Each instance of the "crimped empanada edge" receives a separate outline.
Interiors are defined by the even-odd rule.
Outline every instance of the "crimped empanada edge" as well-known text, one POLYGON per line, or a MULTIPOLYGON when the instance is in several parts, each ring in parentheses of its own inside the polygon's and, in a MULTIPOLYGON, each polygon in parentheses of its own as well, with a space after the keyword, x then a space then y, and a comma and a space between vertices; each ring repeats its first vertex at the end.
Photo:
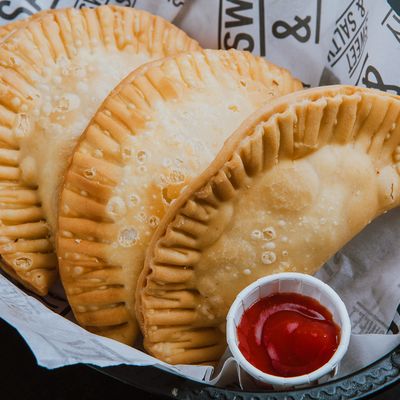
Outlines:
MULTIPOLYGON (((38 188, 28 187, 22 182, 19 170, 20 166, 18 159, 19 149, 18 141, 12 135, 3 145, 2 149, 6 154, 0 161, 0 167, 2 174, 0 197, 6 189, 8 197, 10 190, 24 190, 29 191, 31 198, 36 197, 33 205, 34 209, 25 220, 23 216, 6 226, 6 232, 23 224, 29 224, 33 217, 37 233, 25 233, 35 237, 35 242, 28 238, 23 242, 17 240, 25 238, 19 236, 13 241, 5 241, 0 247, 1 260, 14 270, 14 278, 40 295, 45 295, 56 278, 57 270, 57 264, 53 245, 49 238, 55 236, 49 230, 45 231, 44 225, 45 217, 37 194, 38 188), (21 266, 19 273, 10 262, 18 262, 21 266), (12 160, 3 161, 4 157, 12 158, 12 160), (31 256, 36 260, 28 261, 31 256), (24 253, 30 253, 25 258, 24 253), (15 154, 10 153, 11 148, 15 154), (40 235, 39 230, 44 231, 40 235)), ((67 56, 71 58, 67 48, 79 47, 78 41, 75 36, 70 36, 71 40, 66 42, 68 34, 64 37, 62 32, 65 27, 59 22, 62 18, 69 23, 72 31, 82 27, 88 30, 89 26, 87 18, 94 16, 97 25, 102 30, 101 22, 103 18, 115 19, 117 14, 125 22, 124 16, 134 15, 149 23, 149 31, 153 32, 152 27, 157 23, 157 33, 161 35, 164 41, 153 48, 154 36, 149 34, 144 36, 139 31, 141 47, 144 43, 150 54, 157 52, 169 53, 173 50, 177 52, 198 48, 198 43, 190 38, 181 30, 162 18, 141 10, 118 6, 102 6, 93 10, 89 9, 80 10, 67 8, 63 9, 46 10, 27 21, 16 24, 16 30, 11 26, 10 39, 6 34, 6 40, 0 43, 0 49, 5 53, 15 55, 15 59, 22 59, 26 64, 28 59, 26 55, 20 48, 13 45, 13 41, 24 41, 33 46, 38 52, 42 50, 32 38, 31 30, 35 29, 35 35, 41 32, 43 40, 47 41, 49 50, 52 48, 54 38, 48 36, 44 27, 48 21, 57 25, 58 40, 62 42, 67 56), (80 15, 79 22, 70 15, 80 15)), ((29 69, 22 74, 17 68, 13 68, 13 59, 7 64, 2 64, 4 68, 8 68, 14 73, 34 92, 35 86, 25 78, 27 73, 33 75, 47 66, 40 60, 36 60, 35 65, 27 64, 29 69)), ((12 113, 14 122, 21 111, 17 104, 12 104, 6 93, 1 102, 7 112, 12 113)), ((116 30, 118 26, 111 24, 115 41, 115 47, 122 51, 129 40, 121 36, 121 32, 116 30)), ((20 99, 20 104, 27 102, 25 93, 12 88, 11 92, 20 99)), ((104 32, 99 32, 102 46, 107 47, 108 43, 105 39, 104 32)), ((6 213, 16 208, 8 209, 6 205, 1 208, 0 212, 6 213)), ((1 235, 7 238, 7 232, 1 235)), ((56 57, 53 51, 51 56, 56 57)), ((134 17, 131 24, 135 23, 134 17)), ((90 37, 90 31, 86 36, 90 37)))
MULTIPOLYGON (((126 77, 109 95, 104 101, 93 118, 85 132, 87 132, 89 128, 95 121, 98 113, 107 109, 107 102, 121 92, 125 86, 133 82, 138 78, 145 77, 147 71, 153 70, 180 57, 185 58, 198 54, 202 54, 206 61, 209 56, 211 59, 220 53, 225 56, 220 58, 218 62, 227 61, 231 58, 232 66, 239 69, 243 58, 250 57, 255 65, 262 64, 264 69, 269 70, 270 75, 275 76, 280 76, 283 87, 278 89, 284 93, 301 88, 301 82, 292 77, 290 73, 286 70, 273 64, 259 58, 253 56, 246 52, 240 52, 233 50, 226 51, 220 50, 198 50, 196 51, 190 51, 180 55, 171 56, 142 65, 126 77)), ((71 158, 64 177, 62 188, 65 188, 68 180, 68 172, 72 169, 74 162, 74 157, 79 151, 80 146, 86 142, 86 133, 83 133, 79 139, 71 158)), ((62 224, 59 224, 60 228, 57 232, 57 253, 60 254, 65 250, 65 246, 60 246, 60 241, 64 239, 61 234, 62 224)), ((63 197, 64 189, 60 191, 59 204, 59 210, 62 210, 63 205, 63 197)), ((64 269, 61 263, 60 273, 65 284, 67 278, 67 272, 63 279, 64 269)), ((62 211, 59 212, 59 219, 63 216, 62 211)), ((109 325, 109 331, 112 332, 112 325, 109 325)), ((82 251, 77 251, 76 255, 82 254, 82 251)), ((90 326, 83 324, 86 328, 90 328, 90 326)), ((239 73, 246 77, 246 73, 239 73)), ((109 302, 113 303, 112 298, 109 302)), ((84 245, 79 243, 78 246, 84 245)), ((153 88, 157 88, 156 84, 153 88)), ((73 256, 73 252, 69 252, 73 256)))
MULTIPOLYGON (((252 136, 256 127, 261 123, 267 121, 274 115, 285 111, 293 104, 304 102, 309 103, 325 97, 332 98, 339 96, 349 96, 359 94, 373 94, 400 99, 396 96, 374 90, 351 86, 335 85, 310 89, 286 95, 273 100, 268 104, 261 108, 244 121, 240 127, 232 134, 214 160, 204 172, 192 181, 170 207, 167 211, 153 235, 147 250, 144 267, 138 281, 138 285, 136 293, 136 310, 137 318, 145 338, 145 348, 154 355, 161 356, 153 352, 146 340, 147 330, 143 309, 147 293, 147 288, 152 270, 151 265, 154 255, 168 231, 168 227, 178 217, 180 212, 191 199, 196 204, 196 194, 203 194, 202 190, 212 187, 217 187, 218 174, 226 169, 233 156, 239 149, 244 139, 252 136)), ((178 325, 171 324, 169 329, 180 329, 178 325)), ((179 362, 190 362, 190 358, 186 360, 183 355, 179 362)), ((164 360, 168 361, 168 357, 164 356, 164 360)), ((160 349, 163 342, 155 342, 160 344, 160 349)), ((204 196, 208 195, 208 191, 204 196)))

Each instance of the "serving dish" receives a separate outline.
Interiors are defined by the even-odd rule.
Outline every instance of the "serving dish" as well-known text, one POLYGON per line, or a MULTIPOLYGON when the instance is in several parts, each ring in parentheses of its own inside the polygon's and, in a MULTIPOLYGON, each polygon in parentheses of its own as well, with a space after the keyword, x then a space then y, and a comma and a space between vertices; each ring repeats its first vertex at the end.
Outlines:
MULTIPOLYGON (((400 357, 398 348, 368 367, 348 376, 336 380, 330 383, 320 385, 306 389, 281 392, 243 392, 236 386, 222 388, 214 387, 177 376, 155 367, 119 367, 99 369, 103 372, 130 385, 136 386, 157 394, 174 398, 197 398, 254 399, 267 397, 274 399, 283 398, 287 399, 308 398, 367 398, 375 395, 382 391, 394 389, 398 391, 400 357)), ((267 258, 263 264, 271 264, 276 260, 267 258)), ((82 196, 88 196, 84 190, 82 196)), ((78 245, 81 239, 78 238, 76 242, 78 245)), ((245 270, 247 275, 249 270, 245 270)))
POLYGON ((356 400, 367 399, 400 399, 400 345, 398 347, 369 366, 350 375, 322 384, 309 388, 278 392, 274 391, 266 391, 252 392, 242 391, 238 388, 221 388, 201 383, 172 374, 155 367, 120 366, 103 368, 93 367, 97 370, 125 383, 136 387, 150 393, 171 398, 188 400, 195 399, 242 400, 257 400, 261 399, 276 400, 311 400, 315 399, 334 400, 352 399, 356 400))

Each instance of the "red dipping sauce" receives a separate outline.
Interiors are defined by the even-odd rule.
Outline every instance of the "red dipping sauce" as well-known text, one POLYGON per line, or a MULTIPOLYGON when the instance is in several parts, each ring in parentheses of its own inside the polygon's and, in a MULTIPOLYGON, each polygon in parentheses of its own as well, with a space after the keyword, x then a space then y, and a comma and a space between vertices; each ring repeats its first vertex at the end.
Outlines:
POLYGON ((335 352, 339 344, 340 338, 340 328, 335 324, 331 313, 317 301, 312 298, 295 293, 278 293, 259 300, 247 310, 244 313, 237 329, 238 337, 238 346, 243 355, 253 366, 266 373, 277 376, 286 377, 300 376, 316 370, 328 362, 335 352))

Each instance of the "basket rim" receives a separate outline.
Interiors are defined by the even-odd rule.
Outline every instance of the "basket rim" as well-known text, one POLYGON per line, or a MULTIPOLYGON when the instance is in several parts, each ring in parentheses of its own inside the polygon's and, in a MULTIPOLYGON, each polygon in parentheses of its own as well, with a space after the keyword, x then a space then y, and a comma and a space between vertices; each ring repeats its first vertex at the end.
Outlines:
POLYGON ((91 365, 96 370, 122 382, 151 393, 177 399, 181 398, 188 399, 212 399, 217 398, 221 400, 233 399, 238 400, 258 400, 267 395, 269 400, 300 400, 307 394, 310 399, 314 398, 337 399, 340 392, 341 399, 361 399, 374 394, 393 385, 400 384, 400 345, 371 364, 353 373, 325 383, 306 388, 278 392, 274 391, 243 391, 239 389, 227 389, 186 378, 164 370, 156 366, 131 366, 123 365, 103 368, 91 365))

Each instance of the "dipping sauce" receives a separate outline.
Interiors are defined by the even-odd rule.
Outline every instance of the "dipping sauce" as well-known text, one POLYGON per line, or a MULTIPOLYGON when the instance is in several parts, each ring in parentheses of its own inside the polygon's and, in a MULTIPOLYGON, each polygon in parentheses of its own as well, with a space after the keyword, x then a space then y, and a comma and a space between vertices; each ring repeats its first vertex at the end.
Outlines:
POLYGON ((312 298, 295 293, 278 293, 259 300, 247 310, 244 313, 237 329, 239 343, 238 347, 246 359, 254 366, 260 370, 269 374, 284 377, 298 376, 312 372, 324 365, 334 354, 339 344, 340 338, 340 328, 335 324, 331 313, 317 301, 312 298))

